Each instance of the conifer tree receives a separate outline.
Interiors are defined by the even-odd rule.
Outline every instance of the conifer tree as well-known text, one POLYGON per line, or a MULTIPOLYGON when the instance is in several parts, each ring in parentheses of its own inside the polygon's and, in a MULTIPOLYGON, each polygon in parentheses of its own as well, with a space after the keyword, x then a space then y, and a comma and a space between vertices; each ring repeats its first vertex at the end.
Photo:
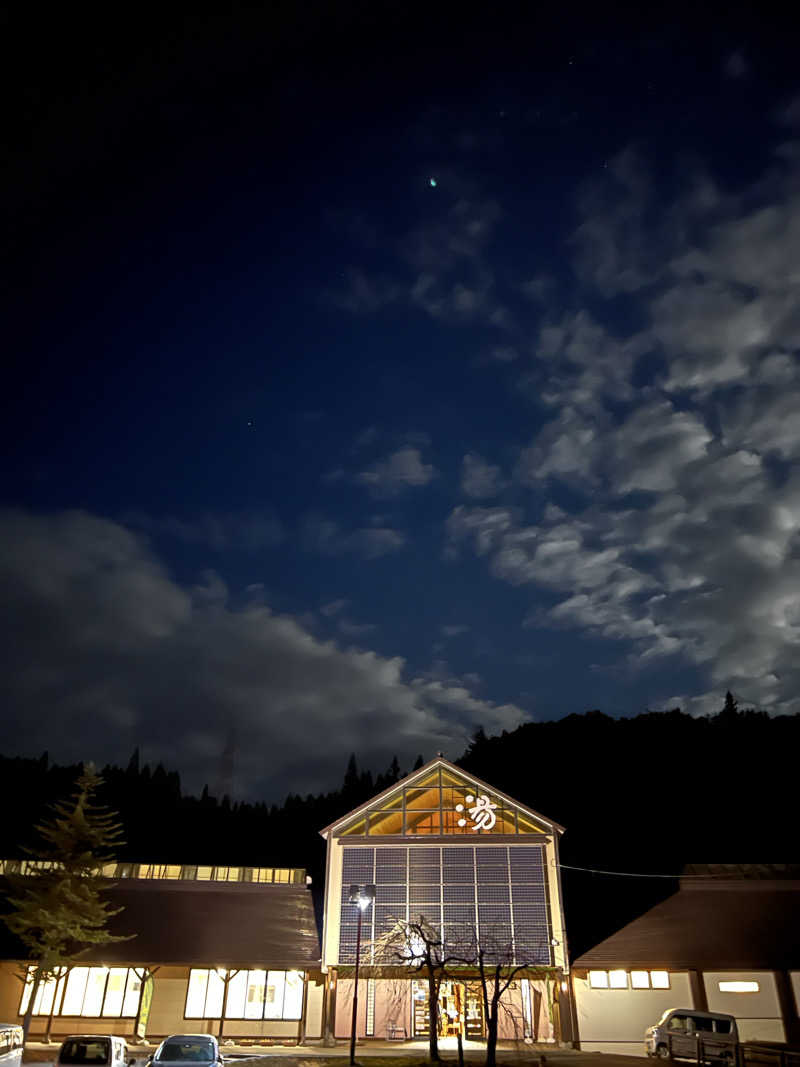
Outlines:
POLYGON ((129 939, 112 935, 108 929, 108 921, 121 911, 100 897, 107 884, 103 876, 103 867, 112 862, 114 849, 121 844, 121 828, 114 813, 94 801, 102 780, 91 764, 85 764, 77 780, 72 798, 53 804, 50 815, 35 827, 41 841, 36 850, 26 850, 38 863, 27 865, 27 873, 11 875, 10 913, 2 918, 27 950, 32 969, 25 968, 21 979, 30 984, 30 994, 23 1024, 26 1040, 29 1031, 38 990, 42 981, 54 981, 66 966, 78 958, 91 947, 129 939))

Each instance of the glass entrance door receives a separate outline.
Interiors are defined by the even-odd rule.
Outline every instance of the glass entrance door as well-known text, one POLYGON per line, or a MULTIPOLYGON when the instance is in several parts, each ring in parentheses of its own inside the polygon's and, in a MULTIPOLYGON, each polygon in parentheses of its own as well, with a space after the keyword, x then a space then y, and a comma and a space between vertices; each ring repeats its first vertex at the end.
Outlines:
MULTIPOLYGON (((479 985, 453 981, 443 981, 440 987, 438 1009, 438 1036, 442 1038, 457 1037, 459 1030, 467 1039, 478 1040, 484 1038, 483 1013, 479 985)), ((429 1026, 428 1001, 428 987, 426 982, 415 979, 412 983, 413 1029, 415 1037, 427 1037, 429 1026)))

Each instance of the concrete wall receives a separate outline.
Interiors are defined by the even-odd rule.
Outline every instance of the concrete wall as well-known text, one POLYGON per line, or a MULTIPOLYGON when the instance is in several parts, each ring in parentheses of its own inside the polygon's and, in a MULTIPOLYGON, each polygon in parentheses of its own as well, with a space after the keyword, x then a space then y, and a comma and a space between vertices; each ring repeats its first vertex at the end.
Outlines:
POLYGON ((693 1007, 687 972, 670 972, 670 989, 594 989, 590 987, 588 975, 584 978, 572 977, 581 1050, 608 1052, 644 1056, 644 1033, 647 1027, 655 1023, 666 1009, 677 1007, 693 1007))
POLYGON ((727 1013, 735 1016, 741 1041, 786 1041, 773 973, 768 971, 738 971, 734 972, 705 972, 703 976, 709 1010, 727 1013), (760 987, 758 993, 724 993, 719 990, 719 981, 756 981, 760 987))
POLYGON ((306 1020, 306 1037, 311 1038, 320 1038, 322 1034, 322 1026, 324 999, 325 981, 321 974, 309 975, 307 982, 306 1020))
POLYGON ((800 971, 793 971, 788 973, 793 991, 796 1011, 800 1014, 800 971))

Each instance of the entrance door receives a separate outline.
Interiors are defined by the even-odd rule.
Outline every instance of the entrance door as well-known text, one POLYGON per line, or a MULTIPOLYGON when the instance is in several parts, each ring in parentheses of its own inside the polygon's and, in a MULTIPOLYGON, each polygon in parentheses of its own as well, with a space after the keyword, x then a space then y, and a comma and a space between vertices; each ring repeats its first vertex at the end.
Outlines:
MULTIPOLYGON (((443 981, 440 986, 438 1010, 438 1024, 437 1031, 439 1038, 457 1037, 463 1023, 464 1028, 461 1032, 468 1039, 479 1040, 484 1037, 482 1002, 479 987, 467 983, 451 981, 443 981)), ((428 990, 427 983, 415 979, 412 986, 413 1020, 414 1036, 419 1037, 428 1036, 428 990)))

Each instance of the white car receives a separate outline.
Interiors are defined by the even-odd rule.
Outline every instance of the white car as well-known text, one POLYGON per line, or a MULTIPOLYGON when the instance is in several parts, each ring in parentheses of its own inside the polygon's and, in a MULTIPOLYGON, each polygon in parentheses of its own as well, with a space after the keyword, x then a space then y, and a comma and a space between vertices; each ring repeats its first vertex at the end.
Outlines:
POLYGON ((208 1067, 212 1065, 223 1066, 223 1058, 220 1052, 217 1038, 208 1034, 170 1035, 161 1043, 148 1063, 148 1067, 184 1067, 188 1064, 204 1064, 208 1067))

